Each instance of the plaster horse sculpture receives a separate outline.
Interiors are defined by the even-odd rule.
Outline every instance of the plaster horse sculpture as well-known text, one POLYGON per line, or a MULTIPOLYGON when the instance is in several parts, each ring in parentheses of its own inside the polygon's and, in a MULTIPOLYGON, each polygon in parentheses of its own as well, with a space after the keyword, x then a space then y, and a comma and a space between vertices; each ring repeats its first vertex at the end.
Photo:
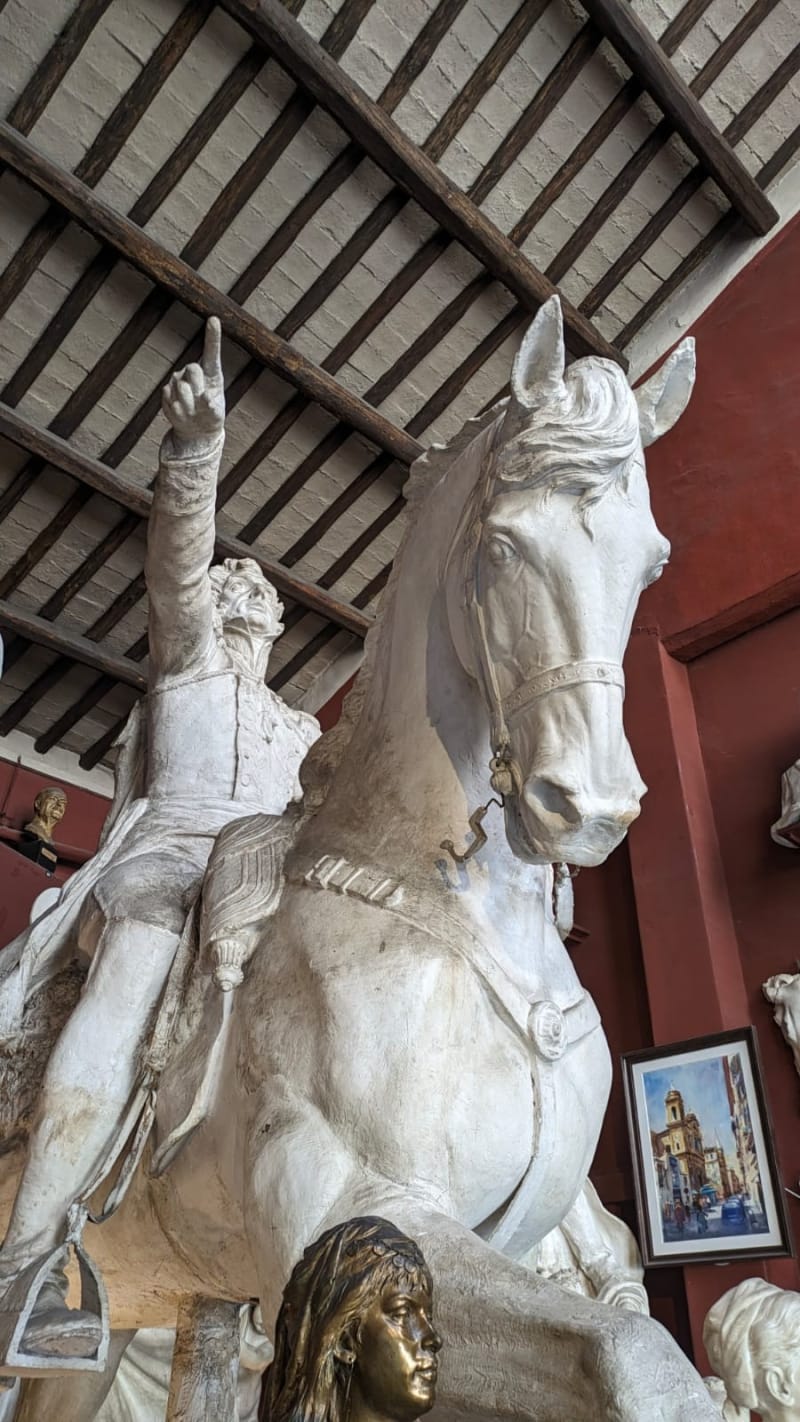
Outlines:
POLYGON ((275 819, 301 794, 298 767, 320 730, 315 719, 288 707, 263 684, 271 649, 282 628, 278 595, 253 560, 229 560, 213 569, 216 488, 224 438, 224 398, 219 321, 208 322, 202 363, 176 373, 164 390, 163 408, 171 427, 163 442, 147 538, 146 576, 149 599, 149 688, 145 708, 137 707, 126 729, 112 808, 99 852, 70 882, 54 908, 4 951, 0 968, 0 1037, 25 1044, 24 1008, 35 989, 78 951, 92 960, 86 986, 50 1057, 31 1133, 27 1160, 0 1254, 0 1351, 11 1368, 68 1367, 72 1358, 102 1370, 107 1343, 103 1290, 79 1241, 92 1187, 143 1111, 152 1113, 153 1080, 137 1075, 151 1020, 167 982, 218 831, 251 811, 275 819), (65 1308, 65 1220, 68 1240, 76 1245, 89 1308, 65 1308))
MULTIPOLYGON (((112 1311, 134 1311, 143 1325, 157 1306, 152 1284, 227 1298, 260 1297, 264 1319, 275 1318, 283 1284, 310 1241, 341 1221, 367 1214, 389 1219, 420 1243, 433 1277, 446 1360, 438 1394, 443 1416, 524 1418, 550 1422, 710 1422, 717 1414, 700 1378, 668 1335, 648 1318, 563 1291, 519 1262, 570 1215, 583 1191, 609 1094, 610 1060, 597 1011, 576 977, 552 916, 553 863, 599 864, 623 837, 644 791, 623 732, 621 662, 640 590, 663 570, 669 549, 650 512, 642 449, 676 421, 692 391, 693 351, 685 342, 635 396, 618 366, 590 356, 565 369, 561 309, 553 298, 534 319, 513 366, 510 399, 468 426, 446 450, 430 450, 411 471, 407 531, 377 620, 322 805, 301 823, 285 860, 281 899, 247 966, 207 1117, 157 1181, 138 1175, 124 1209, 87 1238, 108 1282, 112 1311), (459 863, 443 844, 463 845, 464 827, 489 801, 484 849, 459 863)), ((179 1054, 162 1075, 157 1124, 160 1143, 183 1117, 191 1094, 188 1060, 203 1057, 203 1015, 196 1007, 183 1018, 179 1054)))

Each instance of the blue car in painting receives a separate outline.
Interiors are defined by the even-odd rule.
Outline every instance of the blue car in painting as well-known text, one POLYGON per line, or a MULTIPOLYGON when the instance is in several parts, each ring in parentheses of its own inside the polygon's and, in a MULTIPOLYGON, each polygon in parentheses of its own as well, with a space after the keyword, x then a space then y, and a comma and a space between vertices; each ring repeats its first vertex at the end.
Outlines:
POLYGON ((722 1225, 735 1232, 743 1232, 750 1229, 751 1221, 750 1214, 741 1196, 733 1196, 723 1201, 721 1212, 722 1225))

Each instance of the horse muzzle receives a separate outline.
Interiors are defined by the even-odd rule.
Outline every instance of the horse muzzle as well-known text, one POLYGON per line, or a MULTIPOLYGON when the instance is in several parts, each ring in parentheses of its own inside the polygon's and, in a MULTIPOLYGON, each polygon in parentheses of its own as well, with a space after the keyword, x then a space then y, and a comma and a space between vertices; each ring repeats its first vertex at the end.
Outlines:
POLYGON ((534 775, 525 782, 519 795, 507 807, 506 827, 510 845, 517 856, 531 862, 548 863, 562 862, 588 867, 601 864, 624 837, 629 826, 638 817, 644 785, 629 794, 604 796, 581 790, 548 776, 534 775))

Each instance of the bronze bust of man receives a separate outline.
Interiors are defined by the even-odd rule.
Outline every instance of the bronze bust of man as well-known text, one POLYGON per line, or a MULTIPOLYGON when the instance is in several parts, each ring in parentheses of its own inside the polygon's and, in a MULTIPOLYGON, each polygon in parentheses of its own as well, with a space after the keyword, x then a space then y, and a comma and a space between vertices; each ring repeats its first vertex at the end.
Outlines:
POLYGON ((16 847, 21 854, 41 866, 49 874, 53 873, 57 864, 57 855, 53 847, 53 832, 63 817, 67 807, 67 797, 64 790, 56 786, 48 786, 39 791, 34 800, 34 816, 24 827, 21 838, 16 847))
POLYGON ((359 1217, 333 1227, 308 1248, 294 1270, 286 1288, 276 1326, 274 1359, 266 1375, 265 1422, 385 1422, 413 1422, 434 1407, 441 1339, 432 1322, 432 1280, 419 1247, 391 1223, 377 1217, 359 1217))

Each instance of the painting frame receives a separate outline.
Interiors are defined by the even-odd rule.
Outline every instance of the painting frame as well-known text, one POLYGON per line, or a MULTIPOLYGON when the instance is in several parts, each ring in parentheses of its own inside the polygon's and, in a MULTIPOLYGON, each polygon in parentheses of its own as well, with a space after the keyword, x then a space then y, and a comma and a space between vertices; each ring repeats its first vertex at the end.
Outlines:
POLYGON ((794 1250, 783 1187, 779 1175, 771 1116, 764 1086, 756 1033, 750 1026, 626 1053, 621 1058, 642 1257, 646 1268, 793 1256, 794 1250), (715 1121, 715 1144, 704 1145, 703 1126, 692 1103, 693 1090, 705 1106, 706 1126, 715 1121), (724 1124, 726 1103, 729 1114, 727 1133, 724 1124), (663 1108, 656 1104, 663 1092, 663 1108))

